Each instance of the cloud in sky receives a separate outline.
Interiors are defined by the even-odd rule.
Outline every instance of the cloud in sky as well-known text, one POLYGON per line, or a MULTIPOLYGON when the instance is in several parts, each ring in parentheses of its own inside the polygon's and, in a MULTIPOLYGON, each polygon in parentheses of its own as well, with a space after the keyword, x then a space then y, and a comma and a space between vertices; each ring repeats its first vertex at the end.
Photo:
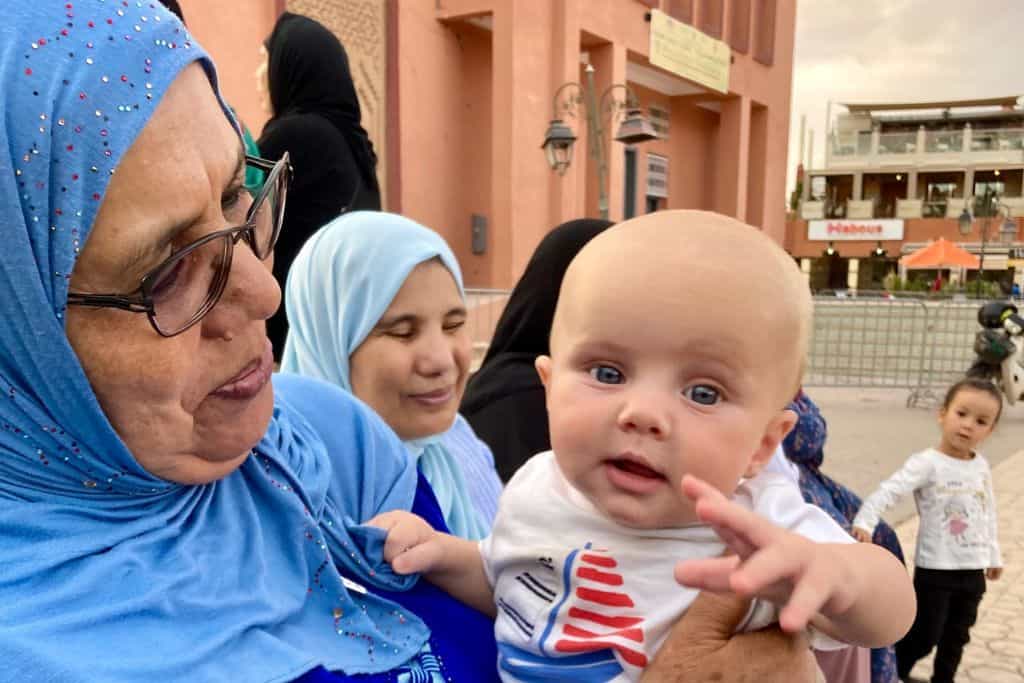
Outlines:
MULTIPOLYGON (((919 101, 1024 95, 1024 52, 1020 35, 1024 20, 1024 3, 1020 0, 985 0, 979 3, 954 0, 798 0, 787 187, 791 188, 798 160, 801 115, 807 115, 807 128, 814 130, 814 168, 823 167, 827 102, 919 101)), ((832 115, 843 109, 833 104, 832 115)))

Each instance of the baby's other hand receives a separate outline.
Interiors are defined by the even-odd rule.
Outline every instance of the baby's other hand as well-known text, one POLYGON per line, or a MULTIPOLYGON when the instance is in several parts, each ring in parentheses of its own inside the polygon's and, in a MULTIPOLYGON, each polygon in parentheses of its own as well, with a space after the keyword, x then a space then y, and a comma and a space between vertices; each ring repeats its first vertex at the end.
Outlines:
POLYGON ((675 578, 681 584, 696 588, 762 598, 780 606, 779 624, 786 632, 802 631, 818 612, 828 616, 844 613, 855 601, 856 591, 848 569, 829 544, 819 544, 775 525, 751 511, 729 500, 718 490, 696 477, 685 475, 682 484, 683 492, 695 502, 698 517, 713 528, 735 555, 705 559, 681 561, 676 565, 675 578))
POLYGON ((872 543, 872 533, 860 527, 852 527, 850 533, 853 538, 860 542, 867 543, 872 543))
POLYGON ((406 511, 392 511, 380 514, 369 520, 366 524, 384 529, 387 533, 384 550, 384 558, 397 574, 423 573, 431 570, 441 558, 441 545, 438 539, 438 534, 427 522, 417 515, 406 511))
POLYGON ((1003 571, 1003 567, 991 567, 986 570, 986 578, 993 581, 998 580, 1001 578, 1003 571))

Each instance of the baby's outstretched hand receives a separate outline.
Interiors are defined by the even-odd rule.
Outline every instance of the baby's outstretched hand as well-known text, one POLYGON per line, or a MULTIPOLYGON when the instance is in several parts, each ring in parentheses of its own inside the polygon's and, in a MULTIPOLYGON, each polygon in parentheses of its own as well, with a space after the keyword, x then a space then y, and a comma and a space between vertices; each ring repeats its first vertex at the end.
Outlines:
POLYGON ((424 573, 434 568, 442 557, 442 545, 435 530, 422 518, 410 512, 402 511, 393 511, 380 514, 369 520, 366 524, 384 529, 387 533, 384 550, 384 558, 391 566, 393 571, 398 574, 424 573))
POLYGON ((682 492, 696 502, 697 518, 713 527, 734 555, 706 559, 681 561, 675 567, 675 578, 682 585, 719 592, 734 592, 742 596, 755 596, 780 606, 779 625, 788 632, 801 631, 818 612, 827 616, 844 613, 854 602, 856 594, 851 575, 829 544, 818 544, 779 527, 728 499, 718 490, 696 477, 687 474, 682 481, 682 492))

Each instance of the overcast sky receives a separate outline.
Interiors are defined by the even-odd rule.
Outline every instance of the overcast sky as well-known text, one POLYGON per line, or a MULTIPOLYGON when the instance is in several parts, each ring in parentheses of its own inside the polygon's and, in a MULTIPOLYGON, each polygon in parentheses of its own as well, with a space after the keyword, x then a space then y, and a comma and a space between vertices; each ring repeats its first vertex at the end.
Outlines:
MULTIPOLYGON (((797 20, 787 188, 791 188, 799 154, 800 115, 807 115, 807 128, 814 130, 814 167, 824 165, 826 102, 917 101, 990 97, 1024 93, 1024 0, 797 0, 797 20)), ((833 117, 839 108, 833 105, 833 117)))

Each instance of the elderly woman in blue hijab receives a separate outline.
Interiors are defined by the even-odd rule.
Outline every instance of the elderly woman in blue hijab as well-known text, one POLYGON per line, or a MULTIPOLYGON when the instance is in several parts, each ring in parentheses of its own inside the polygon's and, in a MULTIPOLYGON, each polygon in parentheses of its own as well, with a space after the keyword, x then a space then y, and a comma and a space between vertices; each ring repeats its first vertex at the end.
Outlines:
POLYGON ((355 395, 376 411, 406 444, 437 497, 448 526, 454 534, 475 540, 486 536, 494 516, 501 487, 490 450, 457 412, 468 378, 471 350, 461 273, 454 254, 439 234, 403 216, 376 212, 356 212, 334 219, 308 240, 293 263, 285 294, 290 329, 280 369, 327 381, 355 395))
POLYGON ((411 587, 380 563, 384 532, 359 524, 384 510, 421 508, 443 525, 436 501, 392 431, 350 396, 325 383, 292 376, 271 384, 272 361, 264 323, 279 305, 280 292, 269 270, 291 173, 286 156, 275 163, 245 156, 237 127, 217 95, 214 67, 176 18, 156 3, 77 1, 18 4, 7 9, 0 31, 0 80, 5 97, 0 138, 6 172, 0 175, 0 634, 2 678, 23 681, 420 681, 493 679, 495 651, 490 621, 421 582, 411 587), (254 199, 243 188, 244 171, 251 166, 268 171, 267 183, 254 199))

